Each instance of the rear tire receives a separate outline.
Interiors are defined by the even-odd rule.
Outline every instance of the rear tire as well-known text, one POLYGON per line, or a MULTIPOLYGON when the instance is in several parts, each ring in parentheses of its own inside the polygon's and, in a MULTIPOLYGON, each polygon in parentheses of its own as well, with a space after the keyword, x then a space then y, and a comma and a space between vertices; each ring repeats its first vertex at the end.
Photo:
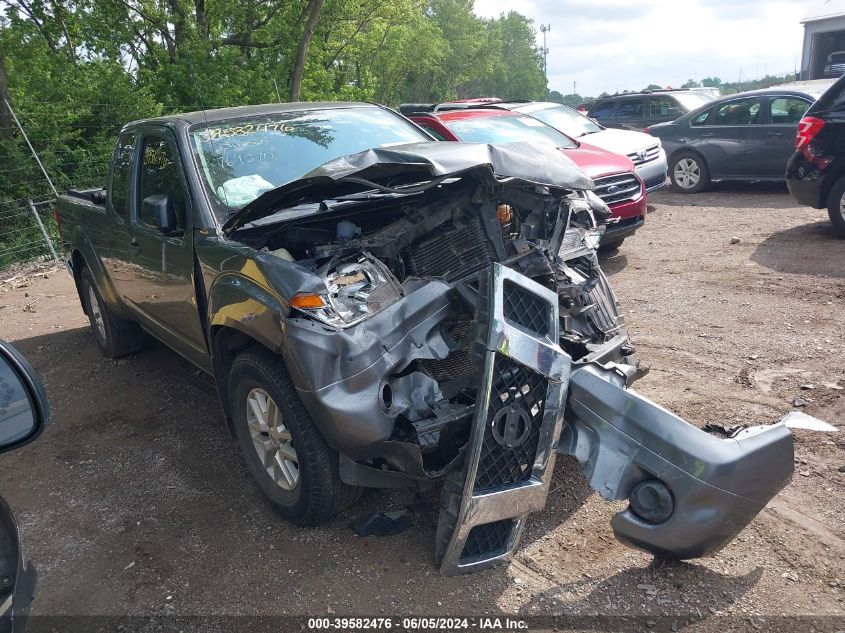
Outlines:
POLYGON ((828 200, 828 212, 830 219, 835 231, 840 238, 845 238, 845 177, 842 177, 834 186, 830 193, 828 200))
POLYGON ((317 525, 351 505, 360 497, 362 489, 341 482, 338 470, 338 453, 327 444, 302 403, 280 357, 259 347, 242 352, 233 362, 229 376, 228 389, 234 430, 248 468, 263 493, 282 516, 295 523, 303 525, 317 525))
POLYGON ((137 324, 131 321, 125 321, 115 317, 104 300, 89 269, 85 266, 81 272, 80 289, 81 299, 84 311, 88 317, 95 339, 103 354, 107 357, 113 359, 128 355, 137 351, 143 346, 143 332, 137 324))
POLYGON ((710 186, 709 171, 706 163, 701 156, 693 152, 681 151, 674 156, 669 167, 669 175, 673 189, 677 192, 686 194, 702 192, 710 186))

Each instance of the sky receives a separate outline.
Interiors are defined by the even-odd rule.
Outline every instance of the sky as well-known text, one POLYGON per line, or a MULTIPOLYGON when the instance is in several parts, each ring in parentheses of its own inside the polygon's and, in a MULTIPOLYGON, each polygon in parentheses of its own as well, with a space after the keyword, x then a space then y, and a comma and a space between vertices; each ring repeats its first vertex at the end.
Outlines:
POLYGON ((573 81, 577 82, 577 93, 583 96, 596 96, 605 91, 640 90, 651 84, 678 87, 688 79, 716 76, 725 81, 736 81, 741 76, 749 79, 790 72, 799 66, 804 29, 799 20, 807 13, 810 3, 805 0, 524 0, 518 3, 507 0, 475 0, 475 13, 485 17, 495 17, 513 9, 534 20, 538 33, 538 44, 542 46, 541 24, 551 25, 547 34, 549 88, 565 94, 573 93, 573 81))

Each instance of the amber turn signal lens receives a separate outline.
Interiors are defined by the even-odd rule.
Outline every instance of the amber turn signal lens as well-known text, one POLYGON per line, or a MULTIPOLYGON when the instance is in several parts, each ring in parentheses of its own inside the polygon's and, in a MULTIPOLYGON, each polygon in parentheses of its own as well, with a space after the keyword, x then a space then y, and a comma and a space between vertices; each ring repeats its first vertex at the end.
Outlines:
POLYGON ((501 225, 505 226, 511 223, 512 215, 511 206, 506 204, 498 204, 497 207, 497 217, 501 225))
POLYGON ((319 309, 327 306, 320 295, 312 293, 298 293, 291 298, 290 305, 295 308, 302 309, 319 309))

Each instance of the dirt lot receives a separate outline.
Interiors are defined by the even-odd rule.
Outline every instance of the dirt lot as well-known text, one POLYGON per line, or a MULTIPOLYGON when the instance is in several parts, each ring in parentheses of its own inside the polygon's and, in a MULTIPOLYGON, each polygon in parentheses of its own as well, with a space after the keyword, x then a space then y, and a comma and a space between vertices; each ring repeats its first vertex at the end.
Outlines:
MULTIPOLYGON (((459 614, 503 612, 524 615, 622 615, 650 630, 768 628, 781 615, 834 616, 816 623, 816 630, 845 630, 845 434, 796 432, 795 479, 735 541, 717 556, 686 563, 659 563, 614 541, 608 522, 616 509, 588 491, 575 463, 559 460, 547 510, 532 517, 516 560, 511 566, 460 578, 441 578, 433 563, 435 495, 428 496, 429 509, 414 515, 415 527, 400 536, 361 539, 346 527, 359 509, 399 509, 413 499, 409 492, 368 492, 360 506, 319 529, 304 530, 281 521, 260 496, 223 424, 211 381, 158 343, 136 356, 115 363, 101 357, 67 274, 59 269, 18 288, 0 287, 0 337, 16 342, 43 377, 52 404, 52 426, 39 442, 1 459, 0 488, 16 513, 39 580, 32 614, 261 614, 459 614)), ((658 192, 647 227, 604 262, 626 311, 639 356, 651 371, 636 385, 644 394, 702 426, 706 421, 751 424, 775 422, 803 397, 805 412, 845 427, 845 241, 836 240, 823 212, 797 207, 782 186, 723 186, 695 197, 658 192)))

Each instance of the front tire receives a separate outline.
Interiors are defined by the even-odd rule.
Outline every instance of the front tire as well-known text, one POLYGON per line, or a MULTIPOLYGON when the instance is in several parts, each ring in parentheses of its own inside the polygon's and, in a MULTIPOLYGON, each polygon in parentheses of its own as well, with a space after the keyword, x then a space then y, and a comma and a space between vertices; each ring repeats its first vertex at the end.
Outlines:
POLYGON ((845 177, 842 177, 834 186, 830 193, 828 200, 828 212, 830 219, 835 231, 840 238, 845 238, 845 177))
POLYGON ((228 387, 234 430, 248 468, 263 493, 282 516, 295 523, 303 525, 317 525, 354 503, 360 495, 361 489, 341 482, 338 471, 338 454, 327 444, 302 403, 280 357, 260 348, 245 351, 234 360, 230 373, 228 387))
POLYGON ((143 346, 143 333, 136 323, 119 319, 112 313, 99 290, 90 269, 86 267, 81 270, 80 292, 83 308, 89 320, 96 342, 105 356, 112 359, 119 358, 138 351, 143 346))
POLYGON ((680 193, 689 194, 704 191, 710 184, 708 167, 701 156, 692 152, 681 151, 673 159, 669 171, 670 179, 673 189, 680 193))

